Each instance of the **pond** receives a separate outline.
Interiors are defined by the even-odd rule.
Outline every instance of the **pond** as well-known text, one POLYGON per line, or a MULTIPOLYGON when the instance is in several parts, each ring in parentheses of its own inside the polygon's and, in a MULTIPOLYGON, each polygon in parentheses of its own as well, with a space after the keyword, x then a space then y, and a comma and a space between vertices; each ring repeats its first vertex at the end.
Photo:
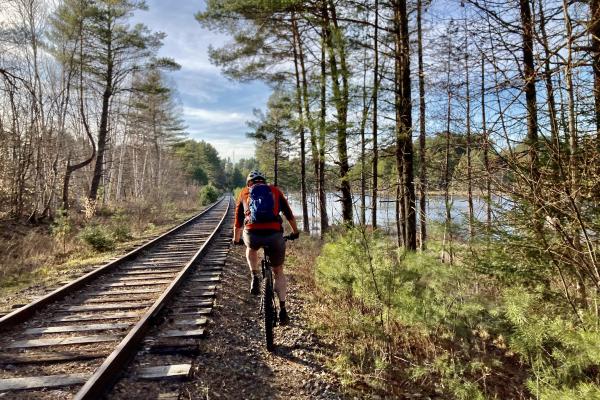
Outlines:
MULTIPOLYGON (((378 204, 377 221, 379 226, 394 232, 396 227, 395 216, 395 204, 393 196, 383 195, 379 199, 378 204)), ((429 195, 427 199, 427 222, 444 223, 446 212, 444 196, 438 195, 429 195)), ((468 201, 465 195, 452 195, 451 200, 451 213, 454 223, 461 225, 465 224, 468 212, 468 201)), ((342 219, 341 205, 338 193, 327 193, 327 208, 330 224, 340 223, 342 219)), ((317 199, 315 194, 309 194, 308 199, 308 209, 311 232, 316 233, 320 231, 317 199)), ((302 211, 300 193, 288 193, 288 199, 291 207, 298 220, 298 225, 301 226, 302 211)), ((474 195, 474 213, 477 220, 484 221, 486 217, 486 201, 482 198, 474 195)), ((360 218, 360 198, 358 194, 353 194, 354 222, 359 224, 360 218)), ((370 223, 371 213, 371 196, 366 196, 367 222, 370 223)), ((419 213, 417 209, 417 218, 419 218, 419 213)))

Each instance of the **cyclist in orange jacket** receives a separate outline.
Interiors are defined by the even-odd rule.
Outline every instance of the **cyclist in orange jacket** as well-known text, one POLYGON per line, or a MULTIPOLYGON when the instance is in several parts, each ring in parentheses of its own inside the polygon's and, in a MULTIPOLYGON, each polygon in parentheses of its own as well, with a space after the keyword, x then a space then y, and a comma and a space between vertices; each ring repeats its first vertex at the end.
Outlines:
POLYGON ((287 286, 287 280, 283 270, 286 245, 284 240, 281 213, 286 217, 293 231, 291 238, 297 238, 299 233, 294 215, 284 195, 275 185, 267 185, 265 174, 255 169, 247 177, 247 185, 240 193, 236 205, 233 242, 239 244, 242 238, 246 248, 246 257, 252 276, 250 293, 257 296, 260 291, 260 272, 258 249, 267 246, 267 254, 271 260, 274 277, 274 289, 278 296, 280 303, 280 311, 279 320, 282 325, 288 324, 289 319, 285 305, 287 286))

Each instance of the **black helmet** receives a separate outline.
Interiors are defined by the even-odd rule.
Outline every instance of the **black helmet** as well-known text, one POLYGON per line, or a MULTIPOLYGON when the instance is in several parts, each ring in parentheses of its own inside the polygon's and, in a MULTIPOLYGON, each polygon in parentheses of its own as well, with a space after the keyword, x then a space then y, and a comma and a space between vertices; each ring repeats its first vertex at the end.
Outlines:
POLYGON ((266 181, 266 177, 265 176, 261 171, 257 170, 254 170, 250 172, 247 177, 246 182, 247 183, 251 181, 259 180, 266 181))

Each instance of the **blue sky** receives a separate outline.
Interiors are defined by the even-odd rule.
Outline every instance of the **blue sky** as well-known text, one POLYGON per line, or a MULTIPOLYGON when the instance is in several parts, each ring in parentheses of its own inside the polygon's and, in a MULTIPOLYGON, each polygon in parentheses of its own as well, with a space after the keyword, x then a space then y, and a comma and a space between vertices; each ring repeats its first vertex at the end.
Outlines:
POLYGON ((219 68, 210 63, 208 55, 209 44, 218 47, 229 40, 225 35, 203 29, 194 17, 195 13, 205 8, 204 0, 146 0, 150 10, 138 12, 135 20, 146 24, 152 31, 164 31, 167 35, 159 55, 174 58, 182 67, 180 71, 168 73, 177 89, 189 137, 194 139, 207 141, 216 147, 222 157, 239 159, 243 157, 251 157, 254 153, 254 143, 246 137, 247 128, 246 121, 251 120, 253 108, 264 108, 271 90, 261 82, 245 83, 233 82, 221 74, 219 68))

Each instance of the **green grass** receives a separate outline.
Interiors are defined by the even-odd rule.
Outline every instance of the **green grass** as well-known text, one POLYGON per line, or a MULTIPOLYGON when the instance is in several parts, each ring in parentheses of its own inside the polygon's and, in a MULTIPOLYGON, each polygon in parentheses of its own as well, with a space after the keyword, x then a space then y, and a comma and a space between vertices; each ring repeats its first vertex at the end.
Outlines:
MULTIPOLYGON (((560 287, 536 280, 542 274, 528 273, 537 267, 538 260, 519 258, 507 250, 503 241, 474 243, 453 242, 455 256, 453 265, 441 262, 440 226, 432 228, 427 251, 409 254, 397 248, 391 237, 357 228, 331 233, 311 267, 305 267, 306 274, 313 274, 314 284, 308 297, 314 306, 313 328, 337 347, 338 355, 329 362, 343 382, 363 395, 401 396, 414 390, 436 398, 471 399, 537 398, 542 399, 600 399, 600 321, 595 313, 580 310, 576 319, 567 303, 560 296, 560 287)), ((307 250, 298 258, 319 251, 307 250)))
POLYGON ((339 355, 331 361, 331 367, 338 373, 345 384, 365 393, 383 396, 401 396, 412 391, 436 397, 458 399, 517 398, 527 392, 522 375, 518 374, 512 379, 502 379, 517 363, 500 345, 506 335, 507 322, 500 310, 503 305, 493 282, 488 276, 475 272, 462 261, 468 255, 465 243, 454 243, 456 262, 453 266, 440 261, 441 242, 430 241, 427 252, 407 253, 397 248, 393 238, 357 228, 331 234, 322 248, 314 267, 315 289, 311 298, 317 310, 313 319, 314 328, 338 347, 339 355))

